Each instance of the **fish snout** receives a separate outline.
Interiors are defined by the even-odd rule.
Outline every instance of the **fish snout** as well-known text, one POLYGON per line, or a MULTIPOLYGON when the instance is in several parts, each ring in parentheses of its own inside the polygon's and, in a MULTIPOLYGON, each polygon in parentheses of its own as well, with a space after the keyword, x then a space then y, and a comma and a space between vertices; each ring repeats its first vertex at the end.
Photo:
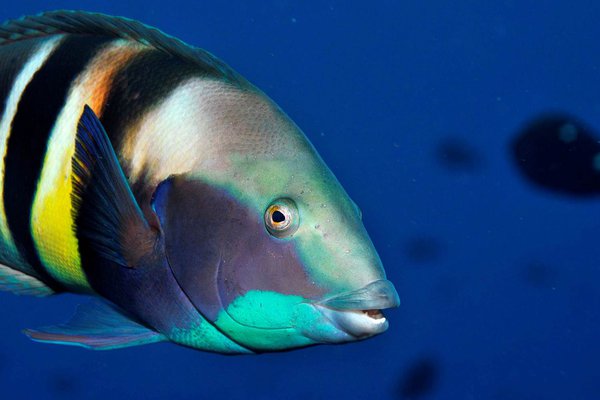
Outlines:
POLYGON ((339 329, 356 338, 366 338, 384 332, 389 324, 381 310, 400 306, 400 299, 393 284, 387 280, 377 280, 357 290, 342 293, 326 299, 315 304, 319 311, 339 329))

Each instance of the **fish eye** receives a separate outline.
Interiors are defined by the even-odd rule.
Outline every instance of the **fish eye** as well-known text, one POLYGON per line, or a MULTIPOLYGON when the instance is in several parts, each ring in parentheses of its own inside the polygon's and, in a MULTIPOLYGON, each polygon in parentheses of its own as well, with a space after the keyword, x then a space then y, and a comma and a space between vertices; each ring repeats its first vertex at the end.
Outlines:
POLYGON ((268 206, 265 212, 264 219, 267 230, 273 236, 280 238, 290 237, 297 230, 299 223, 299 216, 296 204, 293 200, 286 198, 282 198, 274 201, 268 206))

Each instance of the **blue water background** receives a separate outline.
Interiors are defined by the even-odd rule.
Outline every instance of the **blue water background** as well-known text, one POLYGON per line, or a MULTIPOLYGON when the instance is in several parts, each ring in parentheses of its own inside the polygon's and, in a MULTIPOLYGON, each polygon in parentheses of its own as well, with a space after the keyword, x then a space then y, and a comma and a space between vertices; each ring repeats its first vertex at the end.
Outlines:
POLYGON ((0 293, 0 383, 2 398, 73 399, 192 399, 215 398, 240 399, 398 399, 412 392, 406 379, 416 364, 426 364, 421 390, 414 381, 413 398, 461 399, 600 399, 600 317, 599 200, 575 200, 550 194, 530 186, 516 173, 507 146, 524 122, 542 111, 565 110, 600 128, 600 1, 376 1, 210 1, 4 1, 0 11, 1 20, 58 8, 85 9, 136 18, 218 55, 272 97, 302 128, 364 213, 364 220, 403 302, 400 308, 388 312, 390 331, 367 342, 340 346, 320 346, 293 352, 247 357, 228 357, 162 344, 102 353, 33 343, 20 334, 21 329, 63 322, 83 299, 72 295, 39 300, 0 293), (439 158, 439 147, 449 139, 463 143, 472 160, 449 169, 439 158))

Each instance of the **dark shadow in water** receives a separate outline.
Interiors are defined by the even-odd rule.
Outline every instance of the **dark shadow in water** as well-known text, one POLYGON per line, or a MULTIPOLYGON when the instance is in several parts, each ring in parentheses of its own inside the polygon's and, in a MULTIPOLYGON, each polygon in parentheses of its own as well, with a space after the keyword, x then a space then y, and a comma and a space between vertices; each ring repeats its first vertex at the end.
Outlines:
POLYGON ((524 277, 526 282, 530 285, 534 287, 543 288, 549 288, 556 287, 558 274, 556 269, 550 266, 543 263, 537 262, 534 262, 527 264, 524 270, 524 277))
POLYGON ((552 191, 573 196, 600 195, 600 137, 589 127, 575 117, 562 113, 548 113, 535 118, 523 127, 511 144, 512 158, 520 173, 532 184, 552 191))
POLYGON ((482 165, 482 159, 475 149, 462 139, 454 137, 449 137, 442 140, 439 144, 437 150, 437 159, 440 164, 448 170, 455 172, 472 172, 479 169, 482 165))
POLYGON ((430 263, 438 260, 443 252, 443 245, 438 239, 428 236, 417 236, 407 240, 405 247, 405 253, 409 261, 416 264, 421 264, 430 263))
POLYGON ((438 361, 432 357, 424 357, 415 361, 405 372, 400 381, 397 393, 400 399, 419 399, 431 394, 435 390, 439 380, 440 370, 438 361))
POLYGON ((56 398, 78 397, 80 390, 80 386, 78 378, 76 375, 64 372, 62 373, 55 373, 50 375, 48 383, 49 391, 54 394, 56 398))

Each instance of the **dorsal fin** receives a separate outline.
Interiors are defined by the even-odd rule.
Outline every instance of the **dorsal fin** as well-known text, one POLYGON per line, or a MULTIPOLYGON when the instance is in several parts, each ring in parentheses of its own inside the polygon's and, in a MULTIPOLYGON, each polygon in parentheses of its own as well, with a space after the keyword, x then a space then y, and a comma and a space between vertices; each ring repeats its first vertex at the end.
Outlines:
POLYGON ((135 41, 197 64, 203 68, 214 71, 214 73, 230 83, 242 86, 248 85, 247 81, 223 62, 205 50, 191 46, 176 38, 166 34, 157 29, 131 19, 90 12, 61 10, 63 11, 53 11, 6 22, 0 26, 0 46, 8 43, 58 34, 81 34, 106 36, 135 41))

